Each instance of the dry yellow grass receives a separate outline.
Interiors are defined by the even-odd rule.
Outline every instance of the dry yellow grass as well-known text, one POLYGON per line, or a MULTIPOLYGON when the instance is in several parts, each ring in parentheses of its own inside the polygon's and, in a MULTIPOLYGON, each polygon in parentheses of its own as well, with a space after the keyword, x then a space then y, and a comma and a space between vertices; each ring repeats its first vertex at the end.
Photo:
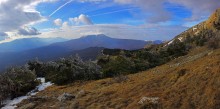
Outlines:
MULTIPOLYGON (((91 81, 80 83, 80 82, 69 85, 63 86, 52 86, 41 92, 36 95, 38 97, 46 97, 45 99, 41 100, 34 101, 35 105, 30 108, 43 109, 60 109, 61 106, 65 109, 72 109, 77 108, 86 109, 124 109, 122 108, 131 109, 135 109, 142 108, 147 105, 137 103, 143 98, 141 97, 159 97, 158 104, 159 108, 166 109, 220 109, 220 49, 213 51, 208 51, 204 48, 198 48, 193 50, 189 55, 181 57, 170 62, 164 65, 156 67, 147 71, 134 74, 128 76, 128 80, 123 82, 117 82, 111 78, 95 81, 91 81), (59 102, 56 98, 65 92, 75 95, 81 90, 85 90, 85 94, 73 100, 63 102, 59 102)), ((30 100, 24 100, 19 106, 21 107, 27 104, 33 102, 30 100)))
POLYGON ((220 9, 217 9, 210 17, 206 22, 205 24, 205 28, 210 29, 217 30, 214 28, 214 24, 217 23, 215 24, 220 23, 220 18, 219 20, 220 16, 220 9))

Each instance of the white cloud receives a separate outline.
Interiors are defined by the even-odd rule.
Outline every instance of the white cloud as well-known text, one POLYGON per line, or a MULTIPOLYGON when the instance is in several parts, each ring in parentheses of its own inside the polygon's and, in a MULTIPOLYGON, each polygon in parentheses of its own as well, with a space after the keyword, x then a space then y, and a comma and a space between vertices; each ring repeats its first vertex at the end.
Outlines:
POLYGON ((167 3, 176 4, 180 5, 188 9, 192 12, 192 14, 191 18, 189 18, 186 20, 197 21, 206 18, 215 10, 220 7, 220 4, 218 0, 114 0, 115 3, 124 4, 129 4, 134 5, 139 7, 148 14, 150 14, 150 18, 149 16, 147 19, 148 24, 149 22, 154 23, 167 21, 171 20, 172 14, 167 11, 164 5, 167 1, 167 3))
POLYGON ((64 21, 61 27, 61 29, 65 29, 63 30, 67 29, 66 30, 70 29, 70 27, 69 22, 66 21, 65 23, 64 21))
POLYGON ((8 32, 18 30, 18 29, 31 24, 35 24, 35 23, 43 20, 44 19, 45 19, 39 12, 35 10, 35 6, 40 3, 43 2, 51 2, 55 0, 8 0, 0 3, 0 32, 8 32))
POLYGON ((167 11, 165 9, 163 5, 166 1, 167 0, 114 0, 114 2, 121 4, 129 4, 134 5, 141 8, 146 14, 149 14, 143 17, 146 17, 147 22, 155 23, 160 22, 164 22, 170 20, 171 16, 171 14, 167 11))
POLYGON ((0 41, 6 40, 8 38, 8 34, 4 33, 1 33, 0 31, 0 41))
POLYGON ((54 24, 57 26, 61 26, 62 24, 62 19, 56 19, 55 21, 54 19, 54 24))
POLYGON ((19 35, 30 36, 35 35, 39 35, 40 34, 38 30, 36 28, 32 27, 24 27, 20 29, 19 28, 18 33, 19 35))
POLYGON ((83 24, 88 25, 92 25, 93 23, 88 16, 87 16, 83 14, 79 15, 79 17, 71 18, 69 18, 69 21, 76 25, 83 24))
MULTIPOLYGON (((82 36, 91 35, 104 34, 111 37, 115 38, 130 39, 150 40, 169 40, 173 38, 173 37, 186 30, 188 28, 181 26, 161 26, 157 24, 149 24, 137 26, 128 25, 124 24, 96 24, 92 25, 74 26, 70 26, 68 22, 64 22, 60 28, 53 28, 49 29, 43 30, 42 29, 41 34, 39 34, 31 37, 47 38, 54 37, 60 37, 68 39, 73 39, 78 38, 82 36), (162 34, 163 36, 160 35, 162 34)), ((11 33, 9 36, 11 37, 6 39, 7 40, 0 41, 0 43, 8 42, 16 39, 23 38, 31 38, 28 36, 20 35, 11 33)))

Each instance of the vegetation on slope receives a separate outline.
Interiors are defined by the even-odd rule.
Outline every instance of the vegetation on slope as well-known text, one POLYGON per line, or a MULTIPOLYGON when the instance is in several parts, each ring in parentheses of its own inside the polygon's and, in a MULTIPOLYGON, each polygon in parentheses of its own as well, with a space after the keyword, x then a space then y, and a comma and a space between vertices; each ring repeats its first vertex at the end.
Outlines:
POLYGON ((104 56, 100 57, 99 56, 98 65, 100 65, 102 68, 103 74, 108 77, 111 77, 119 75, 123 75, 132 73, 136 73, 142 71, 161 65, 171 60, 180 56, 186 55, 188 51, 187 47, 185 44, 185 43, 178 41, 180 40, 175 40, 174 42, 167 47, 163 47, 163 44, 159 45, 154 45, 151 47, 145 49, 129 51, 127 50, 107 49, 103 50, 103 52, 104 56))
MULTIPOLYGON (((61 58, 60 60, 48 62, 44 63, 37 60, 28 62, 29 69, 36 72, 37 77, 45 77, 47 81, 50 81, 58 85, 62 85, 67 84, 78 81, 84 81, 101 79, 121 75, 125 75, 133 73, 137 73, 137 72, 146 70, 165 63, 170 60, 176 57, 181 56, 186 54, 187 52, 186 48, 182 42, 176 41, 175 43, 171 44, 168 48, 159 50, 157 51, 150 49, 136 50, 132 51, 124 50, 115 50, 107 49, 102 52, 106 55, 104 55, 98 60, 98 65, 95 63, 91 61, 85 61, 81 60, 78 56, 66 58, 61 58), (108 55, 107 57, 106 52, 111 53, 115 54, 113 55, 108 55)), ((158 47, 160 46, 155 46, 158 47)))
POLYGON ((36 75, 40 77, 45 77, 46 80, 54 83, 60 85, 66 84, 81 80, 93 80, 100 79, 101 77, 100 67, 95 64, 94 62, 90 61, 88 61, 84 62, 81 58, 76 55, 75 57, 72 56, 68 58, 61 58, 61 59, 56 61, 52 61, 44 63, 37 60, 28 62, 29 68, 31 70, 32 70, 36 71, 36 75))
POLYGON ((220 90, 220 66, 220 49, 214 50, 208 50, 204 47, 201 48, 199 47, 192 50, 188 55, 175 59, 170 62, 165 64, 146 71, 135 74, 129 75, 120 81, 116 78, 112 78, 104 79, 96 81, 80 82, 76 82, 71 84, 60 86, 55 85, 41 92, 35 96, 29 99, 24 101, 19 105, 21 108, 26 106, 30 106, 30 108, 36 108, 46 109, 50 108, 57 109, 61 108, 70 109, 74 108, 77 109, 87 108, 92 109, 98 109, 109 108, 120 109, 124 108, 131 109, 173 109, 218 109, 220 105, 220 98, 219 94, 220 90), (74 95, 78 95, 81 91, 85 92, 80 96, 78 96, 74 99, 61 102, 56 99, 65 92, 74 95), (32 104, 32 107, 31 106, 28 104, 32 104))

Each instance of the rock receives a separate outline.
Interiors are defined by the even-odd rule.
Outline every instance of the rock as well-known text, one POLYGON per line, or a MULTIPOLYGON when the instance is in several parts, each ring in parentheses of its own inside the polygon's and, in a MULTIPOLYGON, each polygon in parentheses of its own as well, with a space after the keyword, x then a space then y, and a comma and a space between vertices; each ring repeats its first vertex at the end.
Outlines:
POLYGON ((144 97, 137 103, 142 104, 147 103, 158 104, 159 102, 159 97, 144 97))
POLYGON ((68 93, 64 93, 57 98, 60 102, 62 102, 67 100, 71 100, 77 98, 73 95, 68 93))
POLYGON ((140 109, 162 109, 161 107, 161 103, 160 105, 159 101, 160 100, 159 97, 144 97, 138 102, 141 106, 140 109))
POLYGON ((80 90, 76 96, 76 98, 77 98, 81 97, 85 95, 85 91, 84 90, 80 90))
POLYGON ((32 109, 37 105, 34 103, 28 103, 30 104, 26 104, 16 109, 32 109))

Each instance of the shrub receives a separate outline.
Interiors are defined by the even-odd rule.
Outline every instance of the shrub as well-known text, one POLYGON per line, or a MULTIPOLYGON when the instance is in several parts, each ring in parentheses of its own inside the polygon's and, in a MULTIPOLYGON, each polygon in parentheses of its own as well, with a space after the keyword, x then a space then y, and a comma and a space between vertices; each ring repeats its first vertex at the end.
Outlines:
POLYGON ((211 38, 208 42, 208 47, 212 49, 216 49, 220 47, 220 38, 218 37, 215 37, 211 38))
POLYGON ((19 96, 26 94, 26 93, 35 88, 38 84, 37 80, 36 82, 36 77, 35 72, 31 71, 26 68, 15 67, 15 68, 8 69, 8 70, 5 74, 6 78, 7 76, 11 82, 10 87, 11 87, 10 91, 11 95, 13 98, 19 96))
POLYGON ((188 54, 187 53, 186 45, 182 42, 178 41, 180 40, 175 40, 175 42, 174 40, 172 44, 168 46, 167 52, 169 53, 169 56, 174 57, 178 57, 184 55, 188 54))
POLYGON ((30 61, 27 63, 28 65, 29 70, 35 71, 35 72, 38 78, 39 77, 44 77, 45 75, 43 69, 42 71, 43 66, 43 62, 41 62, 37 59, 36 59, 32 61, 30 61))
POLYGON ((63 58, 57 61, 45 63, 43 66, 42 70, 45 72, 45 77, 47 81, 51 81, 56 84, 61 85, 71 83, 78 80, 93 80, 101 78, 101 76, 100 67, 93 62, 91 61, 84 62, 81 58, 77 56, 73 57, 72 56, 68 58, 63 58))
POLYGON ((110 59, 110 61, 108 63, 103 66, 102 65, 103 71, 103 77, 112 77, 118 75, 131 73, 135 72, 134 69, 135 71, 135 66, 133 61, 128 58, 127 58, 123 56, 117 56, 114 58, 110 59))
POLYGON ((14 67, 16 68, 11 68, 9 69, 4 73, 0 75, 0 101, 2 106, 2 101, 8 98, 14 98, 23 95, 32 90, 38 85, 38 80, 37 82, 35 72, 31 71, 26 67, 14 67))

